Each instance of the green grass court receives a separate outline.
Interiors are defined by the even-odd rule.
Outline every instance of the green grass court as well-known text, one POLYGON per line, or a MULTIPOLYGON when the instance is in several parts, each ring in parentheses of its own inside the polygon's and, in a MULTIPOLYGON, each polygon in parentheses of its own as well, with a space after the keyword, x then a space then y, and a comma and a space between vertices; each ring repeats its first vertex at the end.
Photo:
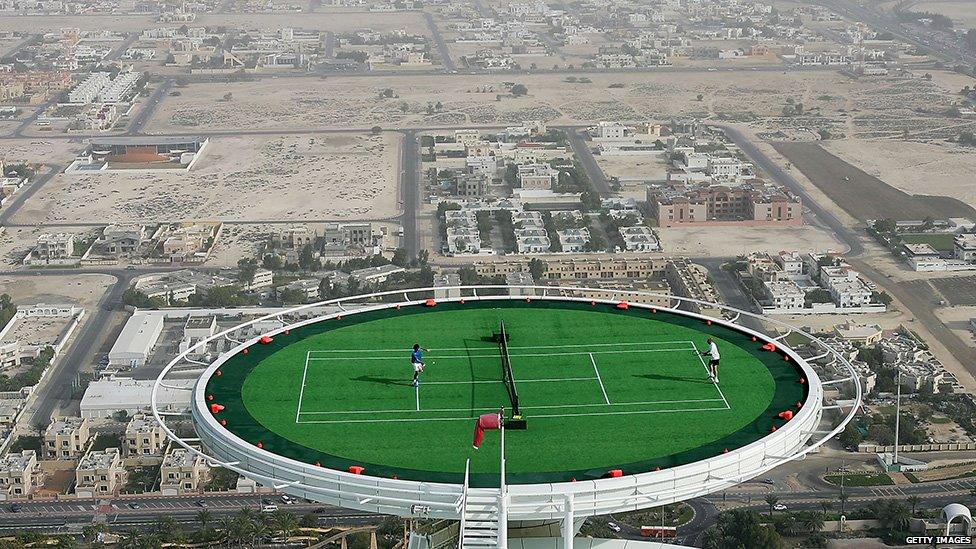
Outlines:
POLYGON ((512 374, 527 430, 506 430, 508 481, 517 483, 599 478, 615 467, 631 474, 705 459, 763 438, 773 424, 783 424, 774 416, 805 398, 795 366, 777 353, 764 352, 749 336, 683 316, 634 308, 622 311, 605 304, 508 300, 439 304, 435 309, 417 306, 364 313, 318 323, 276 336, 272 345, 253 345, 247 354, 232 356, 208 382, 207 392, 227 408, 218 414, 231 432, 270 451, 305 462, 341 469, 360 464, 371 475, 433 481, 461 482, 466 458, 471 458, 472 485, 497 485, 499 433, 489 432, 480 451, 470 446, 476 416, 512 404, 502 376, 502 349, 491 337, 505 321, 512 374), (717 340, 722 356, 719 386, 709 380, 702 351, 709 336, 717 340), (420 387, 413 387, 409 348, 416 342, 429 349, 420 387))

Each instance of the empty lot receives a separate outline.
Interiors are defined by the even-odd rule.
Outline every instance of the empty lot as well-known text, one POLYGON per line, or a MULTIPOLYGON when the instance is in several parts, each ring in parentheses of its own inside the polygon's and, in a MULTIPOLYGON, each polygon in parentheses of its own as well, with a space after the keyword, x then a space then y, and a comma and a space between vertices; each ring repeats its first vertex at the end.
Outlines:
POLYGON ((911 195, 895 188, 824 150, 819 144, 811 142, 772 143, 774 147, 834 202, 854 217, 861 220, 888 218, 899 220, 919 220, 929 217, 940 219, 951 217, 963 217, 976 218, 976 209, 956 199, 943 196, 911 195))

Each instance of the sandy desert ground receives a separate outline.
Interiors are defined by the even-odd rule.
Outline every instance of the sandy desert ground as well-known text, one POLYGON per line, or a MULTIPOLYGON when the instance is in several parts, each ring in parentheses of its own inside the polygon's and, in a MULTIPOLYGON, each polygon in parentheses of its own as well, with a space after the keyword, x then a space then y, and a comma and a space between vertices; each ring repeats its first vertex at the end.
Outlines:
POLYGON ((44 233, 51 233, 64 232, 74 234, 80 239, 94 236, 98 229, 90 226, 67 226, 53 228, 25 227, 5 227, 3 232, 0 236, 0 266, 12 267, 22 265, 23 260, 29 252, 35 248, 39 236, 44 233))
POLYGON ((662 180, 666 178, 667 160, 664 154, 653 154, 651 155, 619 156, 610 156, 594 155, 598 165, 607 177, 617 177, 623 182, 639 180, 637 181, 662 180))
MULTIPOLYGON (((422 15, 416 12, 378 13, 361 11, 352 13, 334 12, 324 12, 306 13, 284 12, 241 14, 200 14, 190 26, 221 26, 276 29, 282 27, 323 30, 337 32, 347 32, 365 28, 381 31, 407 29, 412 33, 429 34, 422 15)), ((102 30, 128 32, 163 26, 180 26, 172 23, 167 24, 156 22, 152 16, 128 15, 94 15, 76 16, 54 15, 32 16, 0 17, 0 31, 21 31, 28 28, 33 32, 58 32, 62 28, 78 28, 82 30, 102 30)))
POLYGON ((826 141, 822 144, 830 152, 895 187, 911 194, 935 194, 953 197, 976 207, 976 185, 972 184, 976 176, 976 150, 947 143, 924 143, 889 140, 856 140, 846 139, 826 141))
POLYGON ((831 235, 817 227, 808 225, 800 227, 781 228, 763 227, 737 227, 734 231, 727 227, 658 228, 665 253, 697 257, 709 256, 722 257, 745 254, 755 251, 777 252, 783 250, 843 250, 844 246, 831 235))
MULTIPOLYGON (((593 83, 567 85, 563 75, 517 76, 530 92, 526 97, 498 99, 496 91, 478 92, 485 88, 500 90, 504 76, 456 75, 432 79, 426 76, 361 78, 337 76, 321 78, 281 78, 234 84, 192 84, 182 89, 182 96, 166 99, 149 124, 150 133, 237 129, 242 127, 272 129, 299 128, 368 128, 375 125, 390 128, 414 126, 501 125, 536 119, 557 123, 591 123, 595 120, 635 120, 693 116, 749 121, 772 116, 759 127, 832 127, 848 124, 856 131, 866 133, 900 134, 899 117, 920 108, 945 110, 952 101, 947 92, 932 82, 904 78, 852 79, 835 72, 753 72, 715 73, 612 74, 593 79, 593 83), (806 116, 785 118, 780 116, 788 98, 804 103, 806 116), (441 112, 426 113, 432 97, 443 104, 441 112), (381 90, 393 89, 398 98, 379 100, 381 90), (228 91, 234 95, 232 101, 218 101, 228 91), (610 82, 623 84, 623 88, 607 88, 610 82)), ((934 124, 945 124, 941 116, 929 116, 934 124)), ((912 121, 917 130, 922 122, 912 121)))
POLYGON ((90 310, 95 307, 107 288, 116 282, 116 278, 108 275, 84 274, 79 274, 68 276, 12 276, 0 275, 0 292, 10 295, 14 303, 25 304, 48 303, 52 304, 71 303, 90 310))
POLYGON ((44 222, 133 221, 165 221, 205 219, 256 221, 269 220, 353 220, 383 218, 397 215, 397 170, 398 138, 393 135, 361 135, 334 134, 325 136, 214 137, 199 163, 190 172, 138 173, 107 172, 96 175, 60 174, 38 192, 16 215, 14 221, 22 223, 44 222))
POLYGON ((36 138, 8 139, 0 140, 0 156, 6 163, 18 163, 22 162, 35 163, 43 163, 52 165, 65 166, 81 152, 84 147, 77 143, 73 143, 63 139, 49 140, 42 137, 36 138))

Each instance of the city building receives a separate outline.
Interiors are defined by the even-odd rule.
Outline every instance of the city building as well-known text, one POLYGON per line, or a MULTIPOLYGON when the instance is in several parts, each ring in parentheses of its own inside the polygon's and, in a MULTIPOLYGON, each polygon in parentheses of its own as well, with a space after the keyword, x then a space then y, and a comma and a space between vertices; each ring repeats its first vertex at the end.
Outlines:
POLYGON ((144 414, 136 414, 129 421, 124 432, 124 453, 126 457, 155 456, 161 455, 166 441, 166 435, 161 425, 151 416, 144 414))
POLYGON ((84 454, 89 442, 91 435, 89 419, 82 417, 63 417, 54 419, 44 431, 44 455, 46 459, 66 459, 76 457, 84 454))
MULTIPOLYGON (((149 409, 153 385, 153 380, 137 380, 126 378, 114 378, 91 381, 86 389, 80 404, 80 413, 83 418, 108 418, 117 412, 123 411, 132 416, 149 409)), ((181 412, 189 409, 191 391, 186 389, 192 387, 194 379, 177 379, 167 382, 167 386, 161 386, 158 391, 156 400, 158 409, 166 411, 181 412)))
POLYGON ((176 447, 171 447, 164 457, 160 469, 160 490, 164 496, 173 496, 197 493, 202 491, 208 479, 209 470, 204 459, 199 454, 191 452, 184 448, 176 447))
POLYGON ((158 341, 163 329, 163 315, 140 313, 135 313, 129 318, 108 354, 109 365, 115 367, 136 368, 145 364, 158 341))
POLYGON ((43 474, 38 465, 37 456, 35 450, 24 450, 19 453, 8 453, 0 459, 0 500, 17 499, 30 496, 35 488, 39 484, 43 474))
POLYGON ((75 495, 80 499, 92 498, 115 494, 124 485, 126 477, 126 471, 123 465, 122 457, 118 448, 108 448, 101 451, 90 451, 81 458, 76 469, 75 495))
POLYGON ((373 267, 350 271, 350 277, 364 285, 369 284, 377 284, 385 282, 392 275, 405 272, 404 268, 391 264, 373 267))
POLYGON ((734 187, 719 185, 649 185, 646 194, 650 213, 657 221, 659 227, 666 227, 690 225, 703 226, 737 224, 749 226, 775 225, 784 226, 798 226, 802 224, 802 209, 800 199, 783 189, 769 185, 745 183, 734 187))

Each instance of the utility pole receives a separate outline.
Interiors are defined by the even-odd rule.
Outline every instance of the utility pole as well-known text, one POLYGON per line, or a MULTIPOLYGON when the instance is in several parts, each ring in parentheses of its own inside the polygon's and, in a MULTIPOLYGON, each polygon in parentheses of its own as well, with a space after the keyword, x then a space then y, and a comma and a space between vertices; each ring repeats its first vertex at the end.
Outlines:
POLYGON ((898 371, 896 393, 896 406, 895 429, 895 443, 893 457, 893 462, 892 464, 893 468, 898 468, 898 462, 899 441, 900 421, 900 410, 901 388, 901 370, 899 367, 898 371))

